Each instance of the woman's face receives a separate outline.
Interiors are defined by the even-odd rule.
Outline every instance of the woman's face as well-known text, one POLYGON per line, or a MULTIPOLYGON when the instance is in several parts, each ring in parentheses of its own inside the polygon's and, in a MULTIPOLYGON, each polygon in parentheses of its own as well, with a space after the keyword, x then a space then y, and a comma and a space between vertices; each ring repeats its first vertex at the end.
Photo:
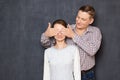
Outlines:
POLYGON ((57 40, 55 41, 64 41, 65 40, 65 36, 62 31, 62 30, 66 28, 62 25, 57 23, 57 24, 54 25, 55 30, 57 30, 57 34, 53 37, 57 40))

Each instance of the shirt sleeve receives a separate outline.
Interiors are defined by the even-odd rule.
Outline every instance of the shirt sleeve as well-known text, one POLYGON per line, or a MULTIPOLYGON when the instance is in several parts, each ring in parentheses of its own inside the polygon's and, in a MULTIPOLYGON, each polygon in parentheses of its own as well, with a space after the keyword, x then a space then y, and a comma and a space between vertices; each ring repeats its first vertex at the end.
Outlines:
POLYGON ((74 55, 74 76, 75 80, 81 80, 81 73, 80 62, 80 58, 79 51, 76 47, 74 55))
POLYGON ((89 55, 91 56, 95 55, 95 54, 98 50, 100 46, 101 42, 102 35, 101 34, 100 30, 97 28, 95 28, 91 31, 93 32, 89 32, 82 36, 80 36, 76 34, 73 39, 74 42, 82 49, 89 55))
POLYGON ((40 41, 43 47, 47 48, 51 46, 51 42, 49 37, 45 36, 45 35, 46 34, 42 33, 40 41))
POLYGON ((50 73, 49 62, 45 51, 44 58, 44 71, 43 76, 43 80, 50 80, 50 73))

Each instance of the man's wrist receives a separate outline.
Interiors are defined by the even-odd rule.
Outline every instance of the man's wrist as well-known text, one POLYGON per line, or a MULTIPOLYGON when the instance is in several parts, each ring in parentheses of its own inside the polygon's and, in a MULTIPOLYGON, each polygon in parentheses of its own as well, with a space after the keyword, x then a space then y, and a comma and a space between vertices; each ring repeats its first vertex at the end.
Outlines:
POLYGON ((49 37, 47 32, 44 32, 44 35, 47 37, 49 37))
POLYGON ((71 38, 73 39, 75 37, 75 33, 73 33, 71 38))
POLYGON ((49 37, 47 33, 45 32, 44 31, 44 36, 47 37, 49 37))

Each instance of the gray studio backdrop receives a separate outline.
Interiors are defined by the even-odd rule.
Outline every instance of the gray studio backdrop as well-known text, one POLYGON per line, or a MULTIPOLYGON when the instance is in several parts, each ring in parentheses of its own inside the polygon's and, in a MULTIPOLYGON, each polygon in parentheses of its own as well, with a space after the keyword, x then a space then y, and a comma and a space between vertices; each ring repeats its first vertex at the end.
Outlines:
POLYGON ((65 20, 70 24, 76 23, 75 22, 75 18, 78 8, 82 5, 86 4, 90 4, 94 6, 96 10, 96 20, 94 23, 94 25, 100 28, 102 32, 103 36, 103 39, 101 47, 96 56, 96 76, 97 80, 120 80, 120 40, 120 32, 119 34, 120 26, 120 0, 110 0, 112 1, 106 0, 0 0, 0 80, 42 80, 43 70, 43 55, 44 49, 41 45, 39 41, 42 32, 44 32, 47 27, 47 23, 55 20, 59 18, 61 18, 65 20))

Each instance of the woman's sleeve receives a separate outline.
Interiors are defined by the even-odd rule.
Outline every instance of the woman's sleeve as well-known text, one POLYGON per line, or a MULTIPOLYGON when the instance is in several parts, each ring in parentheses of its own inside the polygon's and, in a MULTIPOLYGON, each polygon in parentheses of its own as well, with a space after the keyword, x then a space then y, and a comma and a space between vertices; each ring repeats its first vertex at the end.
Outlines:
POLYGON ((74 58, 74 76, 75 80, 81 80, 81 74, 80 61, 80 57, 78 48, 75 49, 74 58))
POLYGON ((50 74, 49 63, 46 52, 45 51, 44 58, 44 71, 43 76, 43 80, 50 80, 50 74))

